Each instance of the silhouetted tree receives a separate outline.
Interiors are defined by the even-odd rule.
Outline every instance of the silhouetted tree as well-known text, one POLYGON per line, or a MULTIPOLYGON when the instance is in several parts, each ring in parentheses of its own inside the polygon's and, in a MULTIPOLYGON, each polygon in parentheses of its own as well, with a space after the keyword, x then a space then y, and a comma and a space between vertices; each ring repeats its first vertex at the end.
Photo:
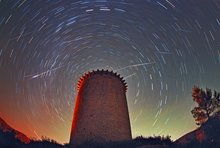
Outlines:
POLYGON ((192 113, 197 125, 201 125, 205 123, 210 117, 214 117, 215 115, 219 114, 220 110, 220 93, 216 92, 217 91, 212 92, 211 89, 206 88, 206 90, 204 90, 196 86, 194 86, 192 90, 192 94, 193 100, 194 101, 198 104, 197 105, 191 112, 192 113))

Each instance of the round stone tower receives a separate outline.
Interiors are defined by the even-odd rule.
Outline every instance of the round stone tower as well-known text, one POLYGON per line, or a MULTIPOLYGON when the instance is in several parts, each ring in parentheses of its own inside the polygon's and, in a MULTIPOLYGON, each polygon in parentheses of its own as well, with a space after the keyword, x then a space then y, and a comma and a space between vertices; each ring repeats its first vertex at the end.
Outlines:
POLYGON ((75 105, 72 126, 71 134, 70 139, 70 144, 75 145, 80 144, 87 141, 101 142, 132 140, 131 132, 130 123, 127 104, 126 97, 126 93, 127 87, 125 81, 120 76, 115 73, 103 70, 96 70, 88 73, 81 77, 78 83, 78 93, 75 100, 75 105))

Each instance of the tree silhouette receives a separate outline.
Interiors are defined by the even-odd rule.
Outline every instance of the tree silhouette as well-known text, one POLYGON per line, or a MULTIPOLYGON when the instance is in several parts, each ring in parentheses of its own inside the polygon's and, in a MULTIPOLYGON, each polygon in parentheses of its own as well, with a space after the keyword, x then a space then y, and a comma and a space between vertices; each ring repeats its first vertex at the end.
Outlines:
POLYGON ((205 92, 203 89, 202 89, 196 86, 194 86, 192 90, 192 94, 193 100, 194 101, 198 104, 197 105, 191 112, 192 113, 197 125, 201 125, 208 121, 210 117, 214 117, 220 113, 220 93, 219 93, 214 90, 214 92, 211 91, 211 89, 206 88, 205 92))

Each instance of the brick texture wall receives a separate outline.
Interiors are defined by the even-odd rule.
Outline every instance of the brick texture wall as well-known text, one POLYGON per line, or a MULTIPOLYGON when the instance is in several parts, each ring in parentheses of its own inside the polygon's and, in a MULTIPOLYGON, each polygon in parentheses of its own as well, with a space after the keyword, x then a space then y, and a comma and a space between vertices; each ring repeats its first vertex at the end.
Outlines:
POLYGON ((77 95, 75 105, 72 127, 70 141, 71 144, 79 144, 88 141, 92 140, 98 142, 120 141, 127 140, 132 140, 131 131, 128 110, 127 104, 126 97, 125 85, 118 76, 114 75, 109 72, 105 73, 98 73, 92 74, 86 79, 82 82, 77 95))

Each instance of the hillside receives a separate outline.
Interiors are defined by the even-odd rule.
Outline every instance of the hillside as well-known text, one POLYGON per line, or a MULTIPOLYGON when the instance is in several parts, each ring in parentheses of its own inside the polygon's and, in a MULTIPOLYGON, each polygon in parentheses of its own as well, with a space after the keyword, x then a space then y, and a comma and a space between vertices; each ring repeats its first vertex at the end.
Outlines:
POLYGON ((10 126, 1 118, 0 119, 0 144, 4 145, 10 143, 8 144, 12 143, 13 140, 16 143, 23 143, 27 144, 30 143, 31 140, 24 134, 14 129, 10 126))
POLYGON ((219 115, 213 118, 210 118, 206 123, 199 127, 195 130, 186 134, 174 142, 176 143, 176 144, 184 146, 199 147, 214 147, 220 147, 220 117, 219 115))

